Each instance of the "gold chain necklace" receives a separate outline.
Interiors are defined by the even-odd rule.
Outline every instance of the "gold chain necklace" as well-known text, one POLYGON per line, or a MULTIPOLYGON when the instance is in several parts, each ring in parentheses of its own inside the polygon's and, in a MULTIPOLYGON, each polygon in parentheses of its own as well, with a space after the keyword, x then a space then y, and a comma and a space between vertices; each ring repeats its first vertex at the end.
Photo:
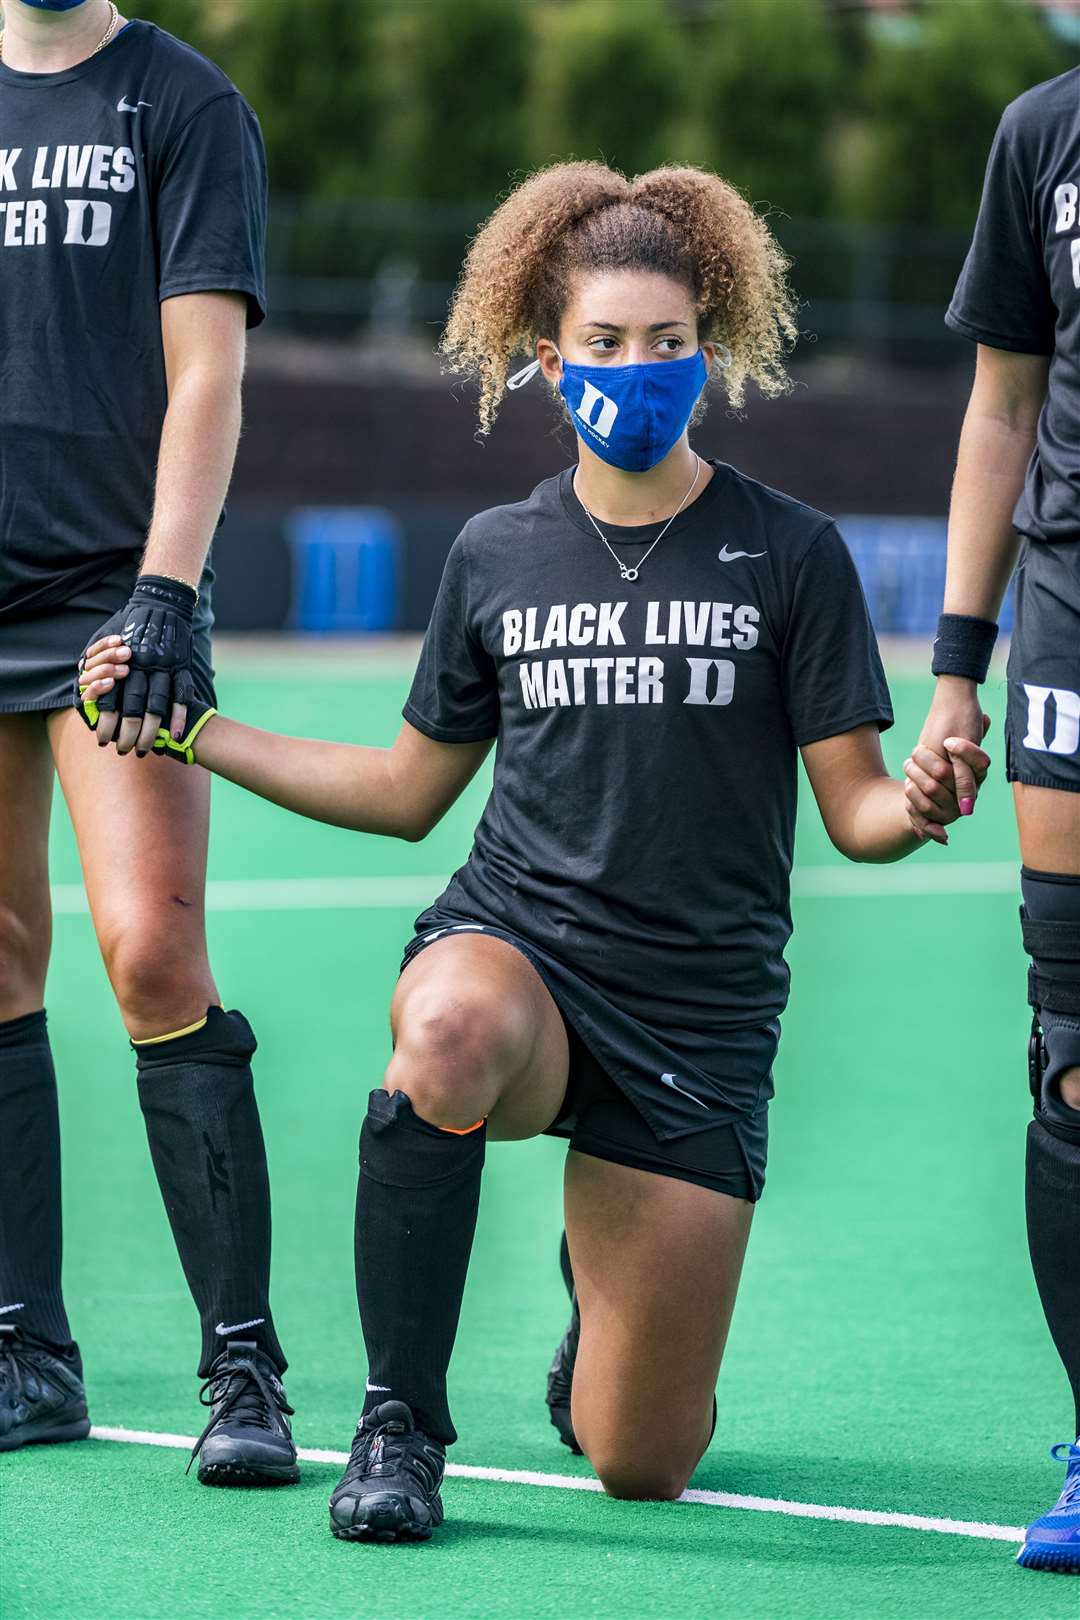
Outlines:
MULTIPOLYGON (((91 57, 99 53, 110 43, 116 32, 119 21, 119 12, 114 0, 109 0, 110 8, 110 20, 106 31, 100 42, 90 54, 91 57)), ((0 30, 0 62, 3 58, 3 48, 5 34, 4 30, 0 30)))

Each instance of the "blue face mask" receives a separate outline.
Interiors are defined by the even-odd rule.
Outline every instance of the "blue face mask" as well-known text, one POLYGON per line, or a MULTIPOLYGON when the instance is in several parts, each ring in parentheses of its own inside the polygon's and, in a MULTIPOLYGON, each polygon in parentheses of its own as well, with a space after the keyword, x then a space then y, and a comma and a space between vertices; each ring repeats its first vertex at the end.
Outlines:
MULTIPOLYGON (((570 409, 575 430, 592 451, 605 462, 627 471, 645 472, 666 457, 683 435, 708 376, 708 366, 701 350, 683 359, 614 366, 584 366, 564 361, 559 388, 570 409)), ((510 389, 521 387, 539 368, 537 361, 507 381, 510 389)))

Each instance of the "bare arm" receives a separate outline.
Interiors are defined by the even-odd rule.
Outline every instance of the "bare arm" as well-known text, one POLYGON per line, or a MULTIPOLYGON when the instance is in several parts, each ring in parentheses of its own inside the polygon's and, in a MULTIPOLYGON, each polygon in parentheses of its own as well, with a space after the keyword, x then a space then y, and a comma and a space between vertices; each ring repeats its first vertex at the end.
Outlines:
MULTIPOLYGON (((241 424, 241 390, 246 344, 246 299, 233 293, 203 293, 171 297, 161 304, 161 324, 168 388, 168 403, 160 440, 153 516, 139 574, 162 576, 196 588, 222 510, 232 472, 241 424)), ((97 728, 97 743, 105 747, 115 738, 119 752, 147 752, 163 719, 173 729, 185 727, 185 708, 177 703, 171 716, 134 711, 122 719, 118 711, 103 713, 97 728)))
POLYGON ((168 405, 160 441, 154 511, 141 571, 176 578, 196 587, 225 501, 234 464, 241 426, 241 393, 246 347, 246 299, 232 293, 200 293, 167 298, 160 307, 168 390, 168 405))
POLYGON ((286 737, 215 715, 201 728, 195 746, 197 762, 218 775, 299 815, 354 830, 418 841, 428 834, 468 785, 491 748, 491 742, 451 744, 433 741, 405 722, 392 748, 376 748, 286 737))
POLYGON ((800 751, 822 818, 833 845, 851 860, 887 862, 898 860, 920 846, 906 814, 903 784, 888 776, 882 756, 878 726, 870 724, 804 746, 800 751))
POLYGON ((1020 354, 978 345, 975 377, 961 433, 950 508, 944 611, 996 620, 1019 546, 1011 518, 1023 484, 1046 391, 1049 360, 1046 356, 1020 354))
MULTIPOLYGON (((852 861, 885 863, 899 860, 919 847, 922 839, 913 831, 908 814, 905 784, 888 776, 883 759, 878 728, 869 724, 804 746, 800 752, 826 829, 835 847, 852 861)), ((960 815, 955 799, 942 793, 940 806, 935 805, 935 826, 929 834, 939 843, 949 842, 943 826, 960 815)), ((990 764, 986 755, 974 744, 965 744, 965 759, 979 781, 990 764)))
MULTIPOLYGON (((1021 354, 978 345, 975 378, 962 429, 950 508, 944 611, 956 614, 996 620, 1016 558, 1019 542, 1012 525, 1013 510, 1021 492, 1046 391, 1049 360, 1046 356, 1021 354)), ((983 713, 976 683, 958 676, 938 676, 935 695, 919 743, 945 758, 945 739, 953 736, 982 741, 983 713)), ((955 772, 958 797, 971 807, 977 788, 961 761, 955 772)))

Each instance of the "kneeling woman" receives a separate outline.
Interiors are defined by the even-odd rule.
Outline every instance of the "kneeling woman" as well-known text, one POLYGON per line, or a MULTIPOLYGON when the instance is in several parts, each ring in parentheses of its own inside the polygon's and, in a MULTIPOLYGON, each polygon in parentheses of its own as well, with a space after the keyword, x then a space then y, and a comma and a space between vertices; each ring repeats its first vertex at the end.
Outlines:
MULTIPOLYGON (((577 1307, 549 1389, 555 1421, 617 1497, 674 1498, 684 1489, 712 1434, 715 1388, 755 1202, 763 1187, 771 1071, 789 981, 785 964, 799 750, 832 841, 853 860, 892 861, 916 849, 901 784, 885 774, 877 735, 892 722, 888 692, 855 570, 832 520, 691 449, 686 429, 710 378, 738 405, 748 378, 768 395, 784 389, 783 350, 795 332, 781 255, 760 218, 715 175, 668 168, 629 181, 597 164, 570 164, 533 175, 503 203, 471 246, 443 345, 453 368, 479 381, 481 428, 490 428, 513 356, 526 351, 564 401, 579 436, 579 462, 522 500, 471 519, 452 548, 397 742, 388 751, 277 737, 203 711, 186 736, 157 745, 310 818, 409 840, 424 838, 462 791, 497 738, 493 786, 468 861, 416 925, 391 1008, 394 1054, 362 1127, 356 1233, 358 1296, 370 1367, 365 1405, 348 1468, 330 1503, 333 1533, 349 1539, 425 1537, 440 1520, 444 1448, 456 1438, 445 1385, 472 1244, 486 1143, 550 1133, 567 1138, 565 1221, 577 1307)), ((113 642, 93 650, 85 675, 91 703, 125 668, 113 642)), ((987 757, 967 743, 957 750, 981 776, 987 757)))

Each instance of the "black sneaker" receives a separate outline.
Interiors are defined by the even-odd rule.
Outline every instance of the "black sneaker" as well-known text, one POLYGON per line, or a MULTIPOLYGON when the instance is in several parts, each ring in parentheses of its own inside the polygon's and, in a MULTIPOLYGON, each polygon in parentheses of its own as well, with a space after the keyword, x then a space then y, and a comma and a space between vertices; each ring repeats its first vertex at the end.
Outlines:
POLYGON ((297 1483, 300 1475, 288 1418, 293 1413, 274 1365, 252 1342, 231 1340, 213 1364, 199 1396, 203 1404, 211 1408, 211 1418, 195 1444, 187 1468, 198 1457, 198 1479, 202 1484, 222 1486, 256 1486, 297 1483))
POLYGON ((572 1300, 572 1311, 569 1325, 553 1359, 548 1373, 546 1399, 551 1422, 557 1430, 561 1441, 576 1455, 583 1455, 573 1431, 571 1416, 571 1402, 572 1382, 580 1334, 580 1317, 575 1295, 572 1300))
POLYGON ((90 1431, 80 1356, 74 1345, 67 1355, 51 1349, 10 1324, 0 1325, 0 1451, 13 1450, 27 1444, 56 1443, 85 1439, 90 1431))
POLYGON ((346 1469, 329 1502, 332 1533, 340 1539, 390 1542, 427 1540, 443 1519, 443 1506, 439 1492, 445 1465, 445 1447, 417 1429, 409 1406, 399 1401, 387 1401, 366 1415, 358 1426, 346 1469))
POLYGON ((583 1455, 573 1431, 571 1416, 571 1395, 573 1374, 580 1334, 580 1318, 565 1232, 562 1238, 560 1253, 560 1267, 571 1301, 572 1310, 569 1326, 556 1352, 548 1373, 546 1399, 551 1423, 556 1427, 562 1442, 576 1455, 583 1455))

